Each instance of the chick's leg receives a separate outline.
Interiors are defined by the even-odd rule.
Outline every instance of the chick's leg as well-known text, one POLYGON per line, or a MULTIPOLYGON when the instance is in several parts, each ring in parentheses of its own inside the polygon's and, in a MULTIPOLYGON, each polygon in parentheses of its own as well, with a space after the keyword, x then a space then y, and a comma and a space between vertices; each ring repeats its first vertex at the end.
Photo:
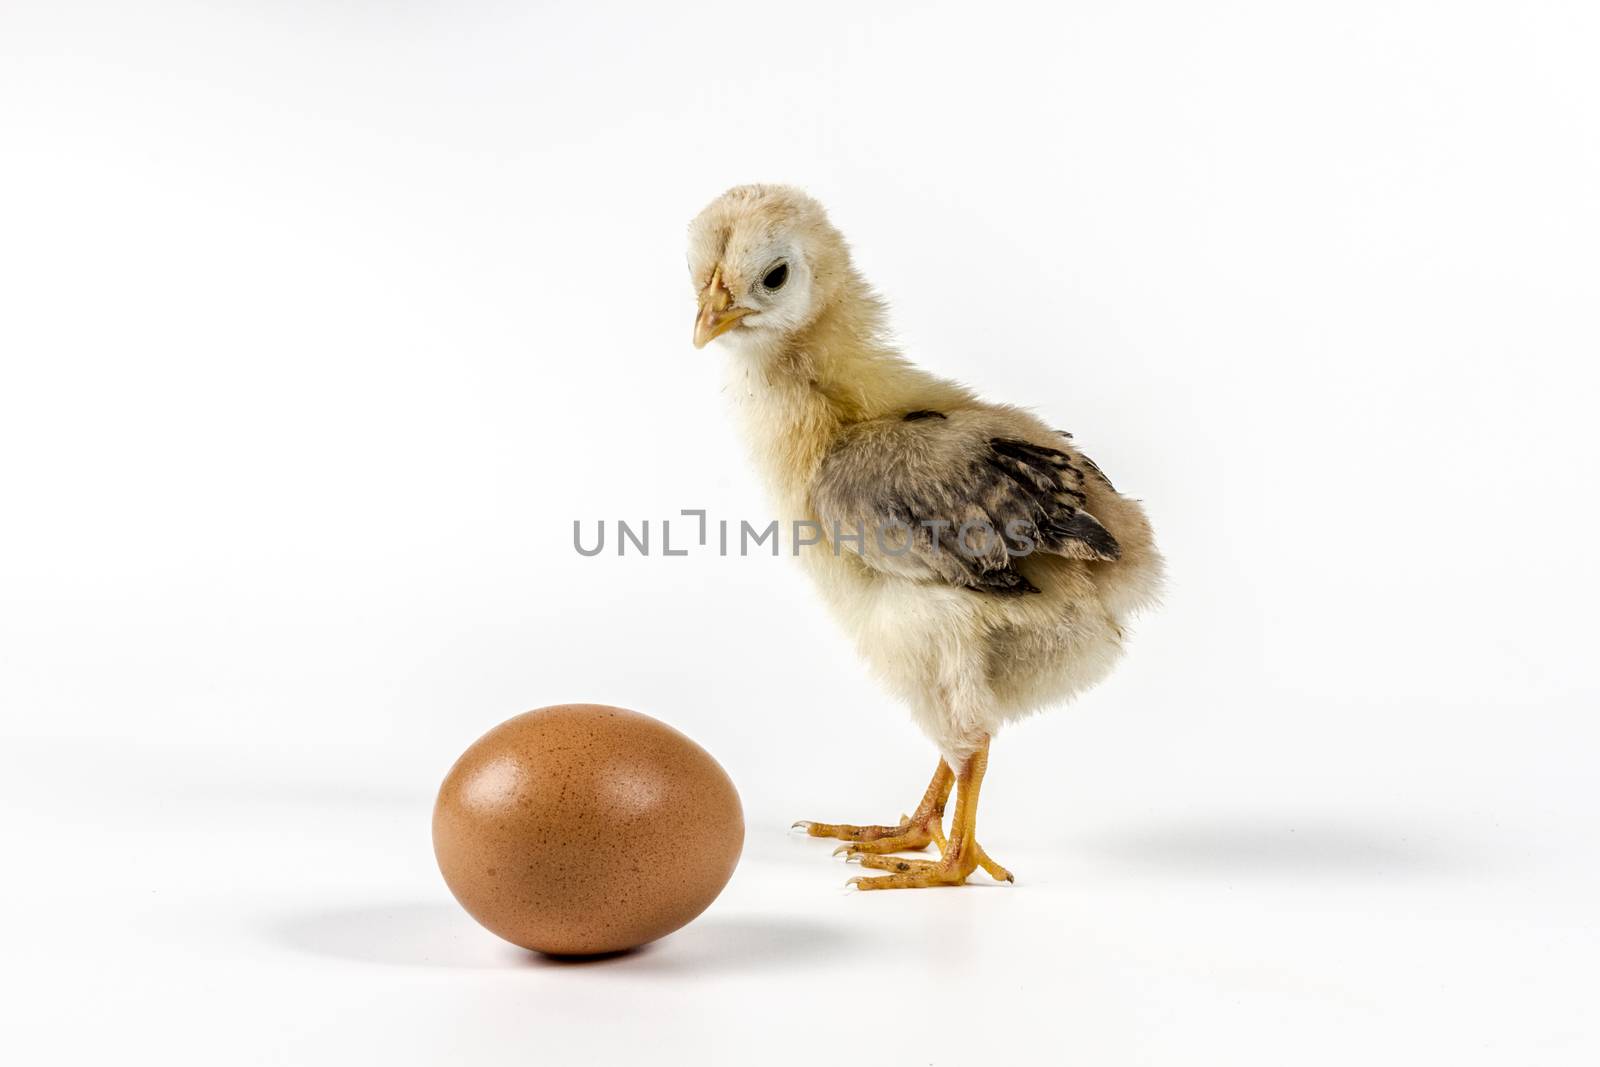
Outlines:
POLYGON ((830 824, 801 820, 793 826, 805 829, 809 836, 843 840, 851 843, 835 851, 852 854, 863 853, 885 853, 923 849, 932 841, 944 847, 942 820, 955 777, 949 766, 941 759, 925 794, 912 816, 904 816, 895 826, 830 824))
POLYGON ((1013 882, 1013 875, 987 855, 976 839, 976 815, 981 784, 986 770, 989 743, 986 737, 980 749, 967 760, 957 778, 957 802, 947 845, 942 845, 943 856, 938 861, 916 860, 876 854, 855 854, 863 866, 894 872, 883 876, 854 878, 848 883, 862 890, 914 888, 960 885, 980 866, 997 881, 1013 882))

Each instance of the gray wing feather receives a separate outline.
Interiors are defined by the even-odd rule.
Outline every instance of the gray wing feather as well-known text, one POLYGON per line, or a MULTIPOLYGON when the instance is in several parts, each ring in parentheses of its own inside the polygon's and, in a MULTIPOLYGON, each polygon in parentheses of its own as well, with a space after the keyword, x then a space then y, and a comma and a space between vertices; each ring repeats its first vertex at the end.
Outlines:
POLYGON ((873 420, 848 430, 824 460, 813 493, 813 505, 835 550, 850 549, 877 570, 1005 595, 1039 592, 1016 568, 1018 558, 1041 551, 1079 560, 1116 560, 1121 554, 1117 541, 1085 507, 1084 470, 1068 452, 1007 434, 1015 429, 973 411, 932 418, 939 413, 914 412, 915 418, 873 420))

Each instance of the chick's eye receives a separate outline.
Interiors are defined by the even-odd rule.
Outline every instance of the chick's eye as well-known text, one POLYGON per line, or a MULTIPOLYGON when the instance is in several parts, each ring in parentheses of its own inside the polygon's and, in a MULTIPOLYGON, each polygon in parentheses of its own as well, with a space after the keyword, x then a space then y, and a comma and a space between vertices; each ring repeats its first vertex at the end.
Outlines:
POLYGON ((763 288, 774 291, 779 289, 786 283, 788 275, 788 268, 786 264, 780 263, 770 269, 762 279, 763 288))

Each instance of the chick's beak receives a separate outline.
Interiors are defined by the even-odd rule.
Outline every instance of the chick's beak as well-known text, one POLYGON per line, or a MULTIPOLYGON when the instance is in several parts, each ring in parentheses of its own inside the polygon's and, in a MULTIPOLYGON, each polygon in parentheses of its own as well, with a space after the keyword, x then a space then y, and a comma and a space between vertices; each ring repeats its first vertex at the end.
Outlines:
POLYGON ((702 348, 713 339, 729 330, 743 317, 753 313, 753 309, 732 306, 732 295, 722 281, 722 269, 720 265, 715 270, 711 279, 699 297, 699 308, 694 328, 693 341, 696 348, 702 348))

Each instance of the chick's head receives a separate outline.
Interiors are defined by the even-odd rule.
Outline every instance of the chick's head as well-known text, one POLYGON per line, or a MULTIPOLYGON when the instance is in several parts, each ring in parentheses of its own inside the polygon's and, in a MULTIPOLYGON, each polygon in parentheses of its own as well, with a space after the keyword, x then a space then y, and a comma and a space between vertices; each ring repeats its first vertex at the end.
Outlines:
POLYGON ((817 202, 795 188, 775 185, 746 185, 732 188, 708 205, 690 224, 688 264, 698 303, 693 339, 697 348, 723 336, 742 348, 759 349, 805 330, 840 294, 852 273, 846 244, 817 202))

